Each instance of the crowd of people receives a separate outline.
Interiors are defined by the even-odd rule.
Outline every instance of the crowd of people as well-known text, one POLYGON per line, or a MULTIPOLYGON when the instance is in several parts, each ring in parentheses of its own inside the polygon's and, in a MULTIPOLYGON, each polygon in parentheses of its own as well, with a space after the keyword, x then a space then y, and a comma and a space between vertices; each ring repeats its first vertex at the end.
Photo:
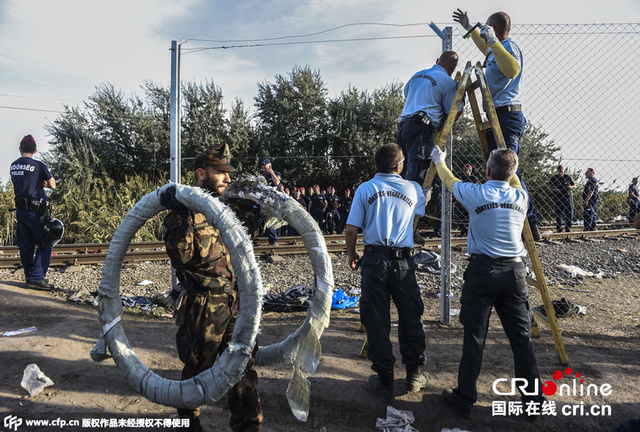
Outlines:
MULTIPOLYGON (((272 187, 297 201, 315 220, 323 234, 342 234, 350 211, 353 199, 349 188, 345 188, 342 196, 338 196, 334 187, 330 186, 323 188, 317 184, 309 187, 299 186, 285 187, 282 181, 282 176, 280 172, 274 170, 270 159, 266 158, 262 160, 263 175, 268 185, 272 187)), ((294 236, 299 235, 292 226, 287 225, 277 229, 261 227, 260 231, 267 236, 270 245, 277 245, 280 236, 294 236)))

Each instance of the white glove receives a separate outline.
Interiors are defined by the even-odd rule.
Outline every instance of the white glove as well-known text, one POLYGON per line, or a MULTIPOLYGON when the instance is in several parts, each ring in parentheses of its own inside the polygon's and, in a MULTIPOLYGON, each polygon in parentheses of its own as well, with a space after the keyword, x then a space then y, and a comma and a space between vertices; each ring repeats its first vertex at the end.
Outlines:
POLYGON ((446 152, 441 150, 437 145, 435 145, 430 155, 433 162, 436 165, 441 162, 444 162, 446 157, 446 152))
POLYGON ((482 37, 485 41, 489 47, 499 42, 498 38, 496 37, 494 29, 491 26, 485 25, 480 28, 480 33, 482 37))

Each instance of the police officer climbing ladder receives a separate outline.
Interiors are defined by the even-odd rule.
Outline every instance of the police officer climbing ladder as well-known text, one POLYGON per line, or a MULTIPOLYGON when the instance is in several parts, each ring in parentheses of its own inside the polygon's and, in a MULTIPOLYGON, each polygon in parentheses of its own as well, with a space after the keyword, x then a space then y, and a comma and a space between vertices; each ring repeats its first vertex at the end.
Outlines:
MULTIPOLYGON (((444 150, 447 138, 452 129, 456 115, 456 110, 452 107, 458 107, 463 100, 463 96, 466 92, 472 112, 485 158, 489 157, 489 147, 486 133, 491 130, 494 136, 497 148, 506 148, 502 132, 483 70, 479 62, 473 67, 469 61, 462 74, 458 73, 456 77, 458 88, 448 116, 442 128, 435 136, 436 145, 444 150), (480 90, 488 121, 483 122, 475 93, 476 88, 480 90), (472 82, 471 77, 472 73, 476 75, 476 80, 472 82)), ((551 328, 558 356, 562 364, 568 364, 568 357, 565 350, 555 313, 551 301, 547 285, 528 220, 525 220, 523 235, 524 244, 530 257, 536 280, 527 277, 527 282, 539 289, 548 318, 542 316, 535 312, 536 316, 551 328)), ((428 188, 432 186, 436 171, 435 167, 432 161, 424 182, 423 188, 428 188)), ((511 181, 511 187, 521 187, 518 177, 514 176, 511 181)), ((532 335, 537 336, 541 335, 535 321, 532 326, 532 335)))

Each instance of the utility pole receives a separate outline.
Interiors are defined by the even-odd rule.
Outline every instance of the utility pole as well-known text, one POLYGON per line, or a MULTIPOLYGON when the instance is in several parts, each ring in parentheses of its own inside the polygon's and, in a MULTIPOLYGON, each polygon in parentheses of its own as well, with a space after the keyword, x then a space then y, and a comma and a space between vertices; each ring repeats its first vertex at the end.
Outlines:
POLYGON ((180 107, 181 105, 180 98, 181 94, 180 73, 180 55, 181 47, 187 40, 183 38, 179 41, 173 40, 171 43, 171 78, 170 111, 171 115, 170 124, 170 181, 174 183, 181 183, 181 137, 180 133, 181 127, 180 107))
MULTIPOLYGON (((181 92, 180 75, 180 57, 181 45, 187 41, 183 38, 179 41, 173 40, 171 43, 171 81, 170 106, 170 181, 177 184, 181 182, 181 123, 180 108, 181 104, 180 99, 181 92)), ((178 282, 175 271, 172 266, 171 286, 174 290, 177 286, 178 282)))
MULTIPOLYGON (((441 188, 442 200, 441 214, 442 216, 441 239, 441 308, 440 319, 442 324, 446 325, 450 325, 451 291, 451 240, 452 218, 452 192, 447 188, 443 184, 441 188)), ((452 49, 452 27, 446 27, 443 31, 439 29, 437 25, 431 22, 430 27, 442 39, 442 52, 447 51, 452 49)), ((450 133, 446 145, 446 156, 445 163, 450 169, 452 165, 452 133, 450 133)))

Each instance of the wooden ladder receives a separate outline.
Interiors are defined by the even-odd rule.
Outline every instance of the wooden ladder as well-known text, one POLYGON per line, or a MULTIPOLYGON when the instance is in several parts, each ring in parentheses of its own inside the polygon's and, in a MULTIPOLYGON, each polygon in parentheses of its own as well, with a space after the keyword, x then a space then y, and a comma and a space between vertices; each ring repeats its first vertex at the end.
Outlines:
MULTIPOLYGON (((435 143, 444 151, 447 140, 455 122, 459 107, 462 103, 466 91, 484 156, 486 161, 489 155, 487 132, 491 130, 498 148, 506 148, 505 142, 487 83, 485 75, 480 63, 475 66, 468 62, 463 72, 458 72, 455 79, 458 84, 458 89, 446 120, 441 128, 436 132, 435 143), (475 93, 478 88, 480 89, 488 120, 483 122, 475 93), (472 81, 472 74, 476 74, 476 80, 472 81)), ((523 234, 524 244, 529 255, 536 279, 526 277, 527 282, 539 290, 546 313, 546 317, 542 316, 537 310, 533 309, 534 317, 531 330, 533 338, 539 338, 541 334, 535 317, 548 326, 553 334, 557 355, 562 365, 570 364, 564 345, 547 284, 528 220, 525 218, 523 234)), ((437 171, 432 161, 423 184, 423 190, 432 187, 437 171)), ((510 183, 512 187, 522 187, 518 177, 514 175, 510 183)), ((365 340, 361 353, 361 357, 366 357, 367 340, 365 340)), ((417 225, 417 217, 414 223, 414 232, 417 225)))

